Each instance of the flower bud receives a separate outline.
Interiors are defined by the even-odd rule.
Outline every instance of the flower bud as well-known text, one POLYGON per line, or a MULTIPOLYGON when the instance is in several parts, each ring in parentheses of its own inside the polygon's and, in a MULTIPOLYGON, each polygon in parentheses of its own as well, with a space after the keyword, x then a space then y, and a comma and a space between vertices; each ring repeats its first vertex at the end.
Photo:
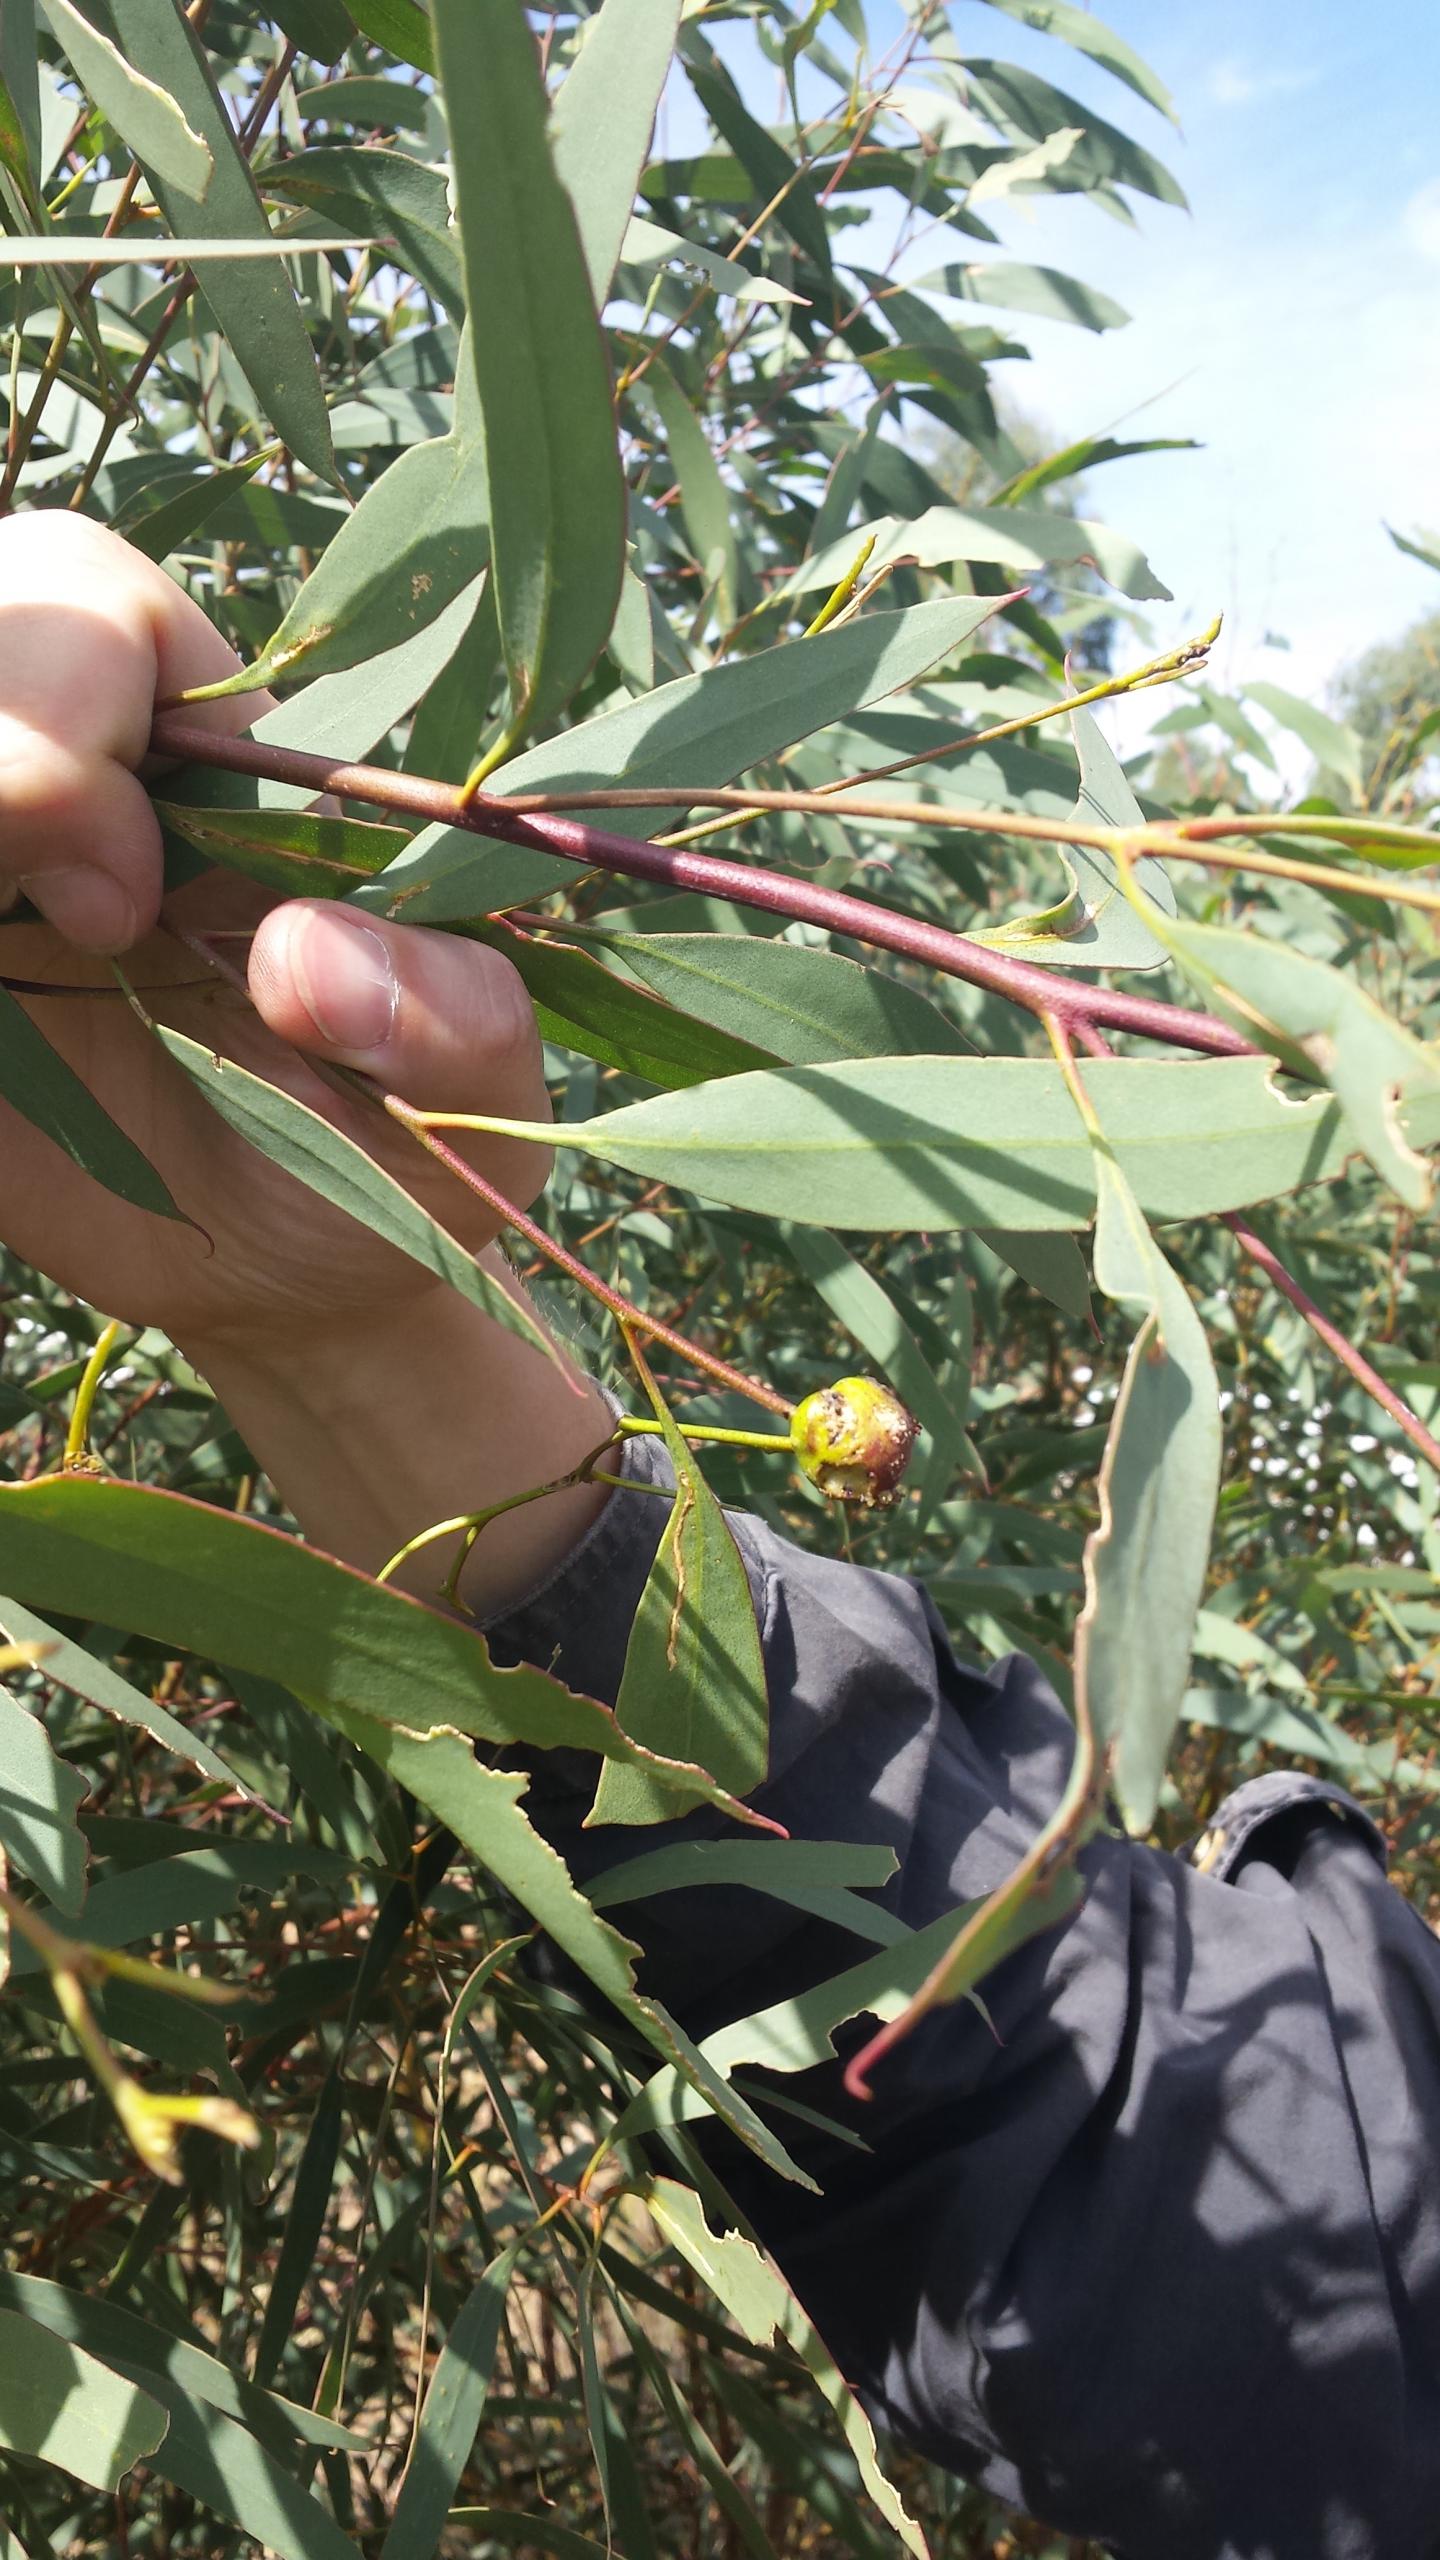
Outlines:
POLYGON ((827 1497, 877 1507, 894 1503, 919 1431, 917 1421, 891 1389, 873 1378, 846 1378, 803 1399, 792 1412, 789 1435, 800 1466, 827 1497))

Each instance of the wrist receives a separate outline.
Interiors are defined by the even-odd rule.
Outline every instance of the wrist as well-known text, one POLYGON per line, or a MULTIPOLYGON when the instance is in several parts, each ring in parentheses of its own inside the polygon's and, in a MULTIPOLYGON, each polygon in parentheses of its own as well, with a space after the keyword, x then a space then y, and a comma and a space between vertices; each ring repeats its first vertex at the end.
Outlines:
MULTIPOLYGON (((322 1325, 237 1324, 186 1337, 179 1347, 207 1379, 311 1543, 372 1574, 435 1523, 486 1509, 571 1472, 607 1437, 612 1417, 596 1386, 561 1353, 553 1362, 452 1291, 417 1280, 416 1289, 362 1315, 347 1312, 322 1325)), ((493 1519, 477 1539, 458 1586, 466 1607, 482 1618, 506 1609, 565 1556, 603 1504, 604 1490, 576 1486, 493 1519)), ((435 1599, 455 1558, 459 1540, 452 1537, 420 1549, 393 1576, 399 1586, 435 1599)), ((490 1274, 516 1298, 525 1294, 494 1246, 483 1257, 490 1274)))

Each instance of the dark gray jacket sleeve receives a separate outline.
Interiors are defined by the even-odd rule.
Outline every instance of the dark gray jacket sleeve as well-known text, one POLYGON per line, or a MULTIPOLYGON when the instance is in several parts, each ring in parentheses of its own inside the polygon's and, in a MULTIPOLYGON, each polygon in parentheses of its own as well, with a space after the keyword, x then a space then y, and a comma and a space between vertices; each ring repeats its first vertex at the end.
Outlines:
MULTIPOLYGON (((1230 1799, 1191 1863, 1107 1836, 1086 1851, 1087 1898, 1069 1923, 1015 1953, 985 1984, 990 2025, 967 2003, 934 2012, 878 2067, 869 2104, 847 2100, 835 2066, 785 2086, 860 2132, 868 2150, 783 2130, 824 2190, 811 2198, 720 2137, 726 2179, 873 2411, 937 2460, 1066 2532, 1093 2537, 1128 2560, 1428 2560, 1440 2537, 1440 1946, 1385 1878, 1383 1843, 1365 1813, 1339 1790, 1301 1776, 1256 1780, 1230 1799)), ((901 1863, 879 1899, 916 1927, 999 1882, 1055 1804, 1070 1759, 1071 1724, 1034 1665, 1017 1655, 984 1672, 957 1663, 933 1608, 913 1584, 800 1552, 753 1518, 732 1518, 757 1598, 773 1706, 772 1769, 755 1802, 797 1836, 891 1843, 901 1863)), ((646 1949, 646 1981, 697 2034, 858 1961, 855 1940, 759 1895, 711 1887, 616 1912, 646 1949)), ((613 1701, 634 1608, 666 1510, 654 1495, 620 1494, 553 1581, 491 1631, 498 1654, 552 1664, 576 1686, 613 1701)), ((716 1829, 708 1811, 659 1832, 579 1831, 596 1768, 556 1756, 536 1773, 531 1807, 582 1877, 658 1841, 716 1829)), ((632 1443, 631 1469, 651 1480, 664 1462, 632 1443)))

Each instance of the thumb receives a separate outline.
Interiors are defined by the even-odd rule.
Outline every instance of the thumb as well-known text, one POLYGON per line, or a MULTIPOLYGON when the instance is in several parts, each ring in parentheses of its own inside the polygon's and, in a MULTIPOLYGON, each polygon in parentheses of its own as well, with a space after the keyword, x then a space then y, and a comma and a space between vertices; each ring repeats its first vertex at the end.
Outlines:
POLYGON ((550 1117, 539 1034, 524 983, 506 958, 486 946, 432 930, 384 922, 333 903, 301 900, 280 905, 265 916, 253 940, 249 966, 250 993, 267 1026, 300 1050, 363 1071, 406 1100, 436 1110, 470 1110, 538 1121, 550 1117))

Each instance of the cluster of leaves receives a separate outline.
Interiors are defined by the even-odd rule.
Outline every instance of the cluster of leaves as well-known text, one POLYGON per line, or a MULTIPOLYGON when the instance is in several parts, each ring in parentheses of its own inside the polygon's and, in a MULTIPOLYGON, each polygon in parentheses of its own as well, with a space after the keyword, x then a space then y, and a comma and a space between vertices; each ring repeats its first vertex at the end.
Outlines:
MULTIPOLYGON (((1437 1544, 1427 1143, 1440 1133, 1430 912, 1412 902, 1428 810, 1348 834, 1334 807, 1363 781, 1354 733, 1284 696, 1228 701, 1183 661, 1150 773, 1125 778, 1085 710, 1049 726, 1102 581, 1120 613, 1166 592, 1132 542, 1066 505, 1067 484, 1136 448, 1093 439, 1036 463, 1000 422, 994 372, 1025 349, 963 308, 1106 330, 1125 316, 1074 277, 993 256, 1008 195, 1180 201, 1159 159, 1034 71, 965 54, 931 0, 877 56, 861 0, 287 1, 261 19, 226 0, 7 0, 0 17, 0 181, 11 349, 5 501, 92 511, 170 567, 284 700, 255 725, 271 769, 247 777, 197 760, 162 787, 173 877, 204 863, 503 941, 538 1006, 567 1146, 534 1256, 565 1250, 632 1315, 566 1296, 599 1373, 657 1416, 683 1483, 613 1721, 539 1672, 496 1678, 477 1635, 343 1570, 256 1527, 278 1508, 203 1382, 158 1334, 108 1341, 101 1316, 8 1265, 0 1534, 0 1846, 13 1871, 1 2051, 0 2550, 188 2553, 776 2553, 926 2549, 820 2339, 738 2224, 685 2126, 709 2111, 794 2175, 773 2077, 828 2054, 837 2025, 957 1992, 1056 1907, 1110 1789, 1132 1827, 1178 1838, 1272 1749, 1334 1769, 1383 1806, 1418 1893, 1432 1887, 1429 1676, 1437 1544), (755 1836, 637 1855, 584 1892, 526 1821, 523 1784, 476 1745, 592 1750, 602 1817, 644 1824, 701 1798, 733 1807, 764 1767, 763 1673, 721 1499, 925 1580, 971 1654, 1032 1650, 1076 1705, 1078 1757, 1042 1894, 1025 1872, 970 1923, 911 1937, 875 1905, 884 1856, 755 1836), (854 1935, 857 1965, 806 2001, 695 2042, 640 1989, 608 1907, 710 1875, 823 1911, 854 1935), (737 1367, 788 1408, 858 1358, 892 1382, 923 1427, 911 1494, 845 1522, 781 1459, 690 1440, 749 1420, 737 1367), (1234 831, 1265 743, 1255 706, 1307 738, 1321 781, 1269 869, 1234 831), (374 760, 373 801, 316 817, 285 753, 374 760), (540 1930, 605 2000, 605 2027, 524 1960, 540 1930), (975 458, 961 497, 915 458, 940 436, 975 458), (905 764, 908 820, 844 791, 905 764), (425 822, 424 779, 496 793, 425 822), (779 805, 702 815, 743 774, 779 805), (64 1465, 75 1397, 94 1462, 64 1465), (1184 823, 1160 825, 1161 761, 1184 823)), ((441 1226, 301 1104, 170 1032, 171 1056, 254 1145, 472 1296, 487 1283, 441 1226)), ((0 1088, 100 1180, 164 1213, 152 1171, 1 992, 0 1088)), ((1111 77, 1128 123, 1169 103, 1129 48, 1067 0, 991 0, 1111 77)), ((986 2503, 909 2465, 902 2484, 937 2551, 991 2549, 986 2503)))

